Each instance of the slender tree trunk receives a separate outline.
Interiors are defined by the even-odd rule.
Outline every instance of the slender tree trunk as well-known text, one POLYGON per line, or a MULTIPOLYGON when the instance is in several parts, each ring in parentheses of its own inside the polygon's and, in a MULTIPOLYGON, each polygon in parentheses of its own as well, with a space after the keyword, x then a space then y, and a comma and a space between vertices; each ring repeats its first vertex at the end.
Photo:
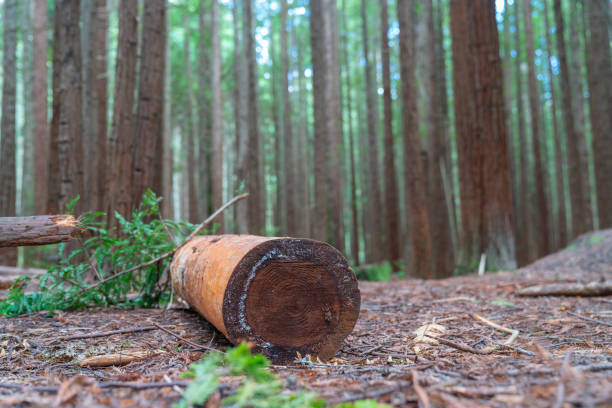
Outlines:
POLYGON ((555 154, 555 167, 557 190, 557 219, 556 223, 558 228, 556 242, 556 249, 565 246, 568 240, 566 207, 564 177, 564 167, 565 157, 563 154, 562 148, 564 133, 559 129, 557 115, 558 110, 557 105, 557 97, 552 64, 553 44, 550 37, 550 28, 547 2, 544 2, 545 26, 546 36, 545 36, 547 52, 547 66, 550 83, 551 97, 551 113, 553 125, 554 144, 555 154))
POLYGON ((211 112, 211 94, 209 91, 211 80, 210 76, 211 62, 210 48, 211 50, 210 35, 211 30, 210 11, 207 7, 208 2, 200 2, 199 11, 199 32, 200 36, 199 47, 198 82, 198 155, 197 165, 198 177, 199 203, 199 214, 209 214, 212 209, 212 191, 211 168, 212 164, 211 151, 212 147, 211 126, 212 119, 211 112))
POLYGON ((187 110, 187 131, 186 140, 187 170, 185 174, 187 178, 187 187, 188 191, 187 204, 188 209, 187 218, 189 222, 196 223, 203 214, 198 214, 198 198, 199 196, 196 185, 196 178, 195 137, 198 127, 198 121, 196 113, 196 101, 193 89, 194 77, 192 68, 190 40, 191 35, 190 24, 190 14, 186 14, 184 22, 185 34, 184 38, 185 60, 185 73, 187 81, 187 102, 186 106, 187 110))
POLYGON ((487 264, 494 268, 512 268, 516 267, 512 218, 512 210, 505 113, 503 106, 503 80, 495 15, 494 3, 487 0, 456 0, 451 3, 451 32, 453 40, 453 59, 455 116, 458 146, 463 237, 463 257, 466 265, 475 265, 481 253, 487 254, 487 264))
MULTIPOLYGON (((237 185, 244 190, 245 186, 246 168, 247 128, 247 99, 246 95, 247 79, 247 70, 245 58, 245 48, 240 39, 240 19, 238 11, 239 0, 235 0, 233 6, 234 38, 234 60, 237 61, 234 65, 234 101, 236 140, 236 171, 237 185)), ((236 204, 236 213, 237 231, 240 233, 248 233, 247 203, 243 202, 236 204)), ((251 198, 245 201, 251 201, 251 198)))
POLYGON ((297 186, 295 174, 295 161, 293 140, 292 109, 291 101, 289 95, 289 57, 287 47, 287 19, 288 11, 287 0, 281 0, 281 7, 280 21, 281 35, 282 85, 282 100, 281 107, 283 115, 283 143, 284 147, 283 164, 283 195, 285 203, 286 231, 289 236, 295 236, 298 229, 296 190, 297 186))
POLYGON ((535 220, 534 230, 538 249, 537 258, 542 257, 550 252, 549 231, 548 207, 544 177, 545 172, 542 157, 541 147, 542 143, 540 101, 537 78, 535 67, 535 55, 531 4, 530 0, 523 0, 523 15, 525 22, 529 93, 529 101, 531 112, 532 140, 535 168, 536 201, 535 205, 537 213, 535 220))
MULTIPOLYGON (((166 67, 164 77, 164 123, 162 167, 163 171, 163 178, 162 182, 163 190, 162 194, 163 198, 161 205, 162 213, 162 217, 168 219, 174 217, 173 189, 174 181, 173 151, 172 144, 172 131, 173 127, 172 122, 171 85, 171 68, 170 41, 166 41, 166 67)), ((168 29, 170 21, 170 13, 166 13, 166 22, 165 20, 166 29, 168 29)))
MULTIPOLYGON (((106 191, 110 194, 107 214, 111 215, 116 211, 128 218, 132 207, 132 181, 130 176, 132 169, 132 151, 134 143, 134 128, 135 122, 134 113, 136 76, 137 39, 138 23, 137 16, 138 6, 137 2, 130 0, 121 0, 119 7, 119 29, 115 83, 115 100, 113 110, 113 126, 109 146, 112 153, 109 159, 109 166, 106 191)), ((109 221, 112 226, 116 222, 114 217, 110 216, 109 221)))
POLYGON ((524 105, 523 94, 523 80, 522 73, 520 24, 521 14, 519 9, 520 3, 516 0, 514 4, 515 22, 515 46, 516 50, 515 69, 516 93, 516 103, 518 127, 519 158, 518 163, 520 167, 520 176, 519 193, 520 197, 518 201, 519 212, 516 216, 517 232, 517 241, 516 254, 518 265, 522 266, 527 264, 536 257, 535 251, 534 234, 533 225, 531 221, 533 215, 531 211, 531 201, 529 195, 529 184, 531 177, 529 154, 524 105))
POLYGON ((570 195, 571 209, 571 237, 575 237, 587 231, 588 231, 588 212, 585 201, 583 183, 586 181, 582 178, 580 163, 579 134, 576 127, 574 112, 572 105, 572 90, 570 80, 569 66, 567 58, 566 47, 564 33, 565 32, 564 23, 560 0, 553 0, 555 18, 557 45, 559 57, 559 67, 561 82, 561 86, 563 113, 567 139, 570 195))
POLYGON ((590 74, 592 86, 589 86, 591 120, 593 136, 593 143, 599 219, 599 229, 612 228, 612 184, 609 179, 612 174, 612 84, 612 69, 610 45, 609 38, 610 22, 607 18, 609 5, 605 0, 593 0, 588 3, 588 11, 590 32, 589 49, 590 58, 587 65, 591 72, 590 74))
POLYGON ((35 211, 39 214, 45 213, 47 209, 48 191, 49 153, 50 139, 47 112, 47 97, 48 93, 47 84, 47 77, 48 73, 47 64, 48 41, 47 32, 47 0, 34 0, 34 21, 33 44, 33 68, 34 72, 33 87, 34 139, 34 157, 35 211))
POLYGON ((384 257, 384 246, 386 241, 383 235, 383 227, 380 220, 380 215, 383 210, 381 203, 379 168, 378 135, 378 111, 376 77, 370 62, 368 31, 367 0, 361 0, 362 35, 366 89, 367 122, 368 151, 368 157, 367 188, 368 230, 370 237, 369 241, 371 245, 369 249, 369 258, 365 262, 376 262, 381 261, 384 257))
POLYGON ((311 224, 310 215, 310 187, 309 182, 311 173, 308 169, 308 164, 309 160, 307 155, 309 143, 308 136, 308 120, 309 114, 306 99, 306 91, 304 81, 304 69, 301 37, 297 35, 295 28, 292 32, 297 53, 298 85, 299 139, 299 151, 301 154, 297 155, 298 161, 298 173, 297 180, 300 187, 298 203, 300 223, 300 236, 305 237, 309 237, 311 224))
POLYGON ((23 138, 22 184, 21 185, 21 204, 19 210, 19 214, 24 215, 33 215, 34 209, 34 121, 32 121, 33 113, 33 52, 33 0, 26 0, 22 2, 21 12, 22 24, 21 29, 22 50, 22 101, 24 109, 23 138))
POLYGON ((391 86, 390 73, 389 41, 388 36, 388 7, 387 0, 381 0, 381 38, 382 42, 381 53, 383 79, 384 99, 384 154, 383 163, 385 163, 384 172, 385 170, 384 178, 385 200, 387 223, 387 227, 389 234, 389 251, 390 259, 395 261, 401 258, 400 249, 399 236, 400 232, 399 205, 397 182, 395 171, 394 147, 391 86))
POLYGON ((344 29, 343 42, 343 61, 345 69, 346 91, 349 134, 349 154, 351 182, 351 221, 352 225, 351 234, 351 251, 355 264, 359 266, 359 227, 356 192, 357 192, 357 184, 355 166, 355 149, 354 142, 352 102, 352 91, 349 60, 348 55, 348 39, 346 33, 348 33, 348 21, 346 15, 346 0, 342 1, 342 13, 344 29))
POLYGON ((88 187, 81 195, 80 200, 84 208, 92 208, 92 204, 96 190, 95 183, 98 179, 94 176, 97 169, 95 165, 96 164, 97 132, 96 109, 97 104, 95 90, 93 84, 94 78, 92 61, 93 57, 92 41, 95 36, 95 20, 93 0, 80 0, 80 21, 82 25, 80 32, 80 43, 82 59, 82 99, 83 133, 82 137, 83 141, 83 161, 84 165, 83 172, 83 177, 84 181, 88 187))
POLYGON ((91 61, 92 67, 92 72, 94 77, 92 82, 95 95, 96 108, 95 117, 97 138, 95 142, 96 148, 92 183, 94 188, 92 205, 97 209, 103 209, 105 196, 105 175, 108 164, 107 151, 107 135, 108 86, 107 47, 108 19, 107 0, 94 0, 93 7, 93 24, 92 49, 93 60, 91 61))
MULTIPOLYGON (((0 131, 0 216, 16 216, 16 169, 15 158, 16 128, 15 121, 17 73, 16 68, 17 24, 17 0, 4 0, 3 31, 2 101, 0 131)), ((1 249, 0 254, 0 265, 16 265, 18 252, 14 249, 1 249)))
POLYGON ((421 145, 418 133, 418 124, 416 118, 416 103, 414 39, 412 28, 413 22, 411 8, 415 6, 413 1, 401 1, 396 5, 400 31, 400 58, 403 131, 406 193, 409 198, 408 213, 412 246, 412 266, 411 271, 417 276, 428 278, 434 277, 431 230, 430 226, 427 201, 425 189, 425 178, 421 156, 421 145))
MULTIPOLYGON (((278 58, 275 58, 276 54, 276 44, 275 31, 273 28, 270 33, 270 43, 269 52, 271 56, 271 62, 272 66, 271 71, 270 89, 272 101, 272 118, 274 129, 274 170, 276 178, 276 198, 273 223, 278 229, 278 236, 287 235, 287 200, 286 196, 287 192, 287 184, 285 181, 286 177, 284 173, 285 169, 284 140, 284 127, 282 123, 284 120, 281 113, 280 103, 279 88, 283 87, 283 81, 279 79, 278 58)), ((282 67, 280 74, 282 78, 282 67)), ((282 61, 282 53, 280 58, 282 61)))
POLYGON ((328 153, 328 139, 327 116, 329 115, 326 95, 329 85, 328 70, 326 66, 329 61, 327 57, 328 40, 329 36, 325 19, 329 17, 325 12, 326 0, 312 0, 310 14, 310 28, 311 56, 313 71, 314 129, 314 210, 312 224, 312 238, 325 241, 327 237, 327 210, 326 205, 327 189, 326 180, 328 153))
POLYGON ((167 5, 165 0, 148 0, 144 3, 142 37, 143 41, 142 54, 139 77, 138 102, 135 133, 136 137, 133 154, 132 185, 132 202, 134 206, 140 202, 145 191, 149 188, 159 195, 162 191, 161 186, 160 174, 155 171, 160 164, 157 159, 163 138, 163 86, 165 63, 165 46, 166 40, 165 19, 167 5))
POLYGON ((593 229, 593 218, 591 202, 591 188, 589 166, 589 158, 586 143, 585 113, 584 108, 584 91, 582 65, 583 48, 580 39, 581 38, 579 25, 581 20, 581 13, 578 6, 581 0, 571 1, 569 44, 570 42, 569 63, 570 82, 572 97, 572 105, 574 112, 579 160, 578 164, 581 178, 583 191, 582 195, 584 202, 585 214, 588 218, 583 221, 588 231, 593 229))
POLYGON ((328 234, 330 243, 343 253, 345 248, 345 239, 342 170, 344 166, 342 142, 343 140, 341 83, 340 78, 341 74, 339 52, 338 13, 336 1, 329 1, 327 8, 329 15, 326 21, 329 25, 329 41, 330 62, 327 66, 329 70, 328 77, 330 81, 328 89, 329 107, 328 123, 329 149, 329 167, 328 171, 329 205, 328 214, 330 214, 329 225, 332 232, 328 234))
MULTIPOLYGON (((64 211, 69 202, 84 192, 84 171, 83 136, 81 51, 79 19, 80 15, 79 0, 61 0, 56 3, 55 22, 55 49, 53 67, 56 83, 53 88, 53 101, 52 142, 56 155, 50 157, 51 162, 58 161, 59 173, 54 174, 52 169, 50 176, 58 181, 49 184, 60 187, 56 190, 51 190, 51 194, 56 194, 52 201, 57 204, 57 209, 64 211)), ((76 203, 75 212, 79 213, 84 210, 83 203, 76 203)))
POLYGON ((444 118, 441 111, 441 90, 439 82, 438 58, 436 48, 435 28, 433 12, 433 0, 426 0, 425 9, 428 32, 427 33, 427 45, 430 69, 429 73, 428 90, 429 95, 428 126, 430 143, 431 165, 429 171, 430 188, 429 201, 430 221, 434 258, 434 271, 436 277, 450 276, 454 268, 453 251, 448 210, 447 209, 442 170, 445 166, 447 141, 444 137, 443 126, 444 118))
POLYGON ((265 186, 263 182, 260 166, 260 134, 258 112, 258 89, 257 64, 255 56, 255 48, 253 23, 252 0, 243 0, 243 24, 245 59, 247 67, 247 124, 248 128, 245 164, 247 171, 245 179, 246 190, 250 193, 247 211, 248 229, 250 233, 259 234, 264 233, 265 221, 265 186))
MULTIPOLYGON (((219 32, 219 9, 218 0, 212 0, 212 15, 211 34, 212 50, 211 73, 212 105, 212 188, 213 208, 219 208, 223 203, 223 150, 224 140, 222 132, 223 116, 223 107, 221 87, 221 52, 219 32)), ((217 220, 220 226, 219 233, 223 232, 224 221, 222 215, 217 220)))

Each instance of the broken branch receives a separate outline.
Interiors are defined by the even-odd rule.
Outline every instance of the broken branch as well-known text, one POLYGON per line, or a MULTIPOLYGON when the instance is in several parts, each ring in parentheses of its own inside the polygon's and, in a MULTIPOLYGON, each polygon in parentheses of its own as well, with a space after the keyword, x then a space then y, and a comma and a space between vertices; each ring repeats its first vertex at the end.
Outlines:
POLYGON ((0 217, 0 247, 8 247, 29 246, 53 244, 71 240, 75 236, 83 231, 78 222, 73 215, 42 215, 38 216, 18 217, 0 217))
POLYGON ((605 296, 612 295, 612 280, 607 280, 605 281, 596 281, 585 284, 581 283, 563 284, 552 284, 531 286, 521 289, 515 293, 519 296, 605 296))

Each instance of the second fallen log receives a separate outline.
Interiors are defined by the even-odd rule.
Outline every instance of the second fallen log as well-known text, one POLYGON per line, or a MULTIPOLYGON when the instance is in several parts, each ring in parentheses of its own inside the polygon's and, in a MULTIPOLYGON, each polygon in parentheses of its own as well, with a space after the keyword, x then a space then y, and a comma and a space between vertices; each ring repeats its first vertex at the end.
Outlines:
POLYGON ((274 238, 245 235, 224 235, 216 236, 196 237, 175 254, 171 267, 172 283, 178 294, 235 344, 246 341, 255 343, 256 349, 276 362, 292 361, 299 353, 326 361, 339 350, 344 340, 353 329, 360 311, 360 296, 355 276, 344 257, 336 249, 325 243, 306 239, 274 238))
POLYGON ((77 219, 71 215, 42 215, 40 216, 12 217, 0 217, 0 247, 6 247, 29 246, 53 244, 71 240, 76 235, 83 231, 77 219))

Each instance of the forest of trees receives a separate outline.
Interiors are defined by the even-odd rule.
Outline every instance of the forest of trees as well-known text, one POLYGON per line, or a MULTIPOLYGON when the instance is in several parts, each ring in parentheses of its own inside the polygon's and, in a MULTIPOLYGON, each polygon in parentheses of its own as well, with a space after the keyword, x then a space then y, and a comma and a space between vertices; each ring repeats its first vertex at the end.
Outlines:
MULTIPOLYGON (((80 196, 73 212, 104 211, 112 227, 115 210, 127 218, 149 188, 162 197, 162 217, 199 222, 234 195, 246 191, 250 195, 219 221, 218 232, 308 237, 328 242, 347 254, 354 265, 395 261, 412 276, 434 278, 474 270, 485 253, 488 269, 516 268, 563 247, 580 234, 595 229, 612 228, 612 5, 608 0, 2 0, 2 102, 0 130, 0 216, 62 213, 75 197, 80 196)), ((16 264, 19 252, 9 248, 0 252, 0 264, 16 264)), ((33 262, 21 252, 20 264, 33 262)))

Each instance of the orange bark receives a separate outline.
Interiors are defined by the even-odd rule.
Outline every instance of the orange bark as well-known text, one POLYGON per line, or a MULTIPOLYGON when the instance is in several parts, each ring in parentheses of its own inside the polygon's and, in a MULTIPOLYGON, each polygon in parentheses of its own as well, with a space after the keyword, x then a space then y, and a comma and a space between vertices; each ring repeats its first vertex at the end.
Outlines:
POLYGON ((234 344, 244 341, 254 342, 258 350, 277 362, 292 361, 298 353, 326 360, 333 356, 353 329, 359 313, 360 296, 355 275, 340 252, 325 243, 304 239, 262 237, 246 235, 220 235, 195 238, 175 254, 171 268, 172 283, 177 293, 219 330, 234 344))

